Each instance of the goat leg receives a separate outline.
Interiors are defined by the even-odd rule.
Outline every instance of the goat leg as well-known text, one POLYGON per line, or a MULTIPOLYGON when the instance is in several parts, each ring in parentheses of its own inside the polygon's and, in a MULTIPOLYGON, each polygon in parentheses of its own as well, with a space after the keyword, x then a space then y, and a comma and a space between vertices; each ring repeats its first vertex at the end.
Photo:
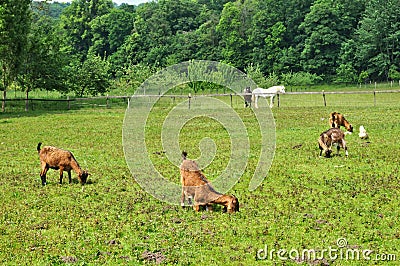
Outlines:
POLYGON ((342 144, 345 151, 345 155, 348 156, 348 152, 346 144, 346 142, 343 138, 342 140, 342 144))
POLYGON ((72 182, 71 173, 71 171, 68 171, 69 184, 73 183, 72 182))
POLYGON ((42 186, 45 186, 46 184, 46 175, 40 175, 42 184, 42 186))
POLYGON ((42 184, 42 186, 45 186, 46 184, 46 174, 48 170, 48 168, 46 164, 44 164, 43 166, 42 164, 42 169, 40 173, 41 180, 42 184))
POLYGON ((63 174, 63 170, 64 169, 60 168, 60 182, 58 183, 62 184, 63 174))
POLYGON ((183 188, 182 187, 181 200, 181 207, 184 208, 185 206, 185 193, 183 188))

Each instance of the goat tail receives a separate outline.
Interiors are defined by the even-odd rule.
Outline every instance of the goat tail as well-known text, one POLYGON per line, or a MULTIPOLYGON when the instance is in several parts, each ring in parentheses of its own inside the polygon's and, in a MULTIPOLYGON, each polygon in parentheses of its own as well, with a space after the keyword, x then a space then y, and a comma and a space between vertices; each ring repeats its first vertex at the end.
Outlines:
POLYGON ((186 151, 182 151, 182 156, 183 160, 186 160, 187 156, 187 152, 186 151))
POLYGON ((251 100, 253 102, 255 102, 255 94, 252 93, 251 100))
POLYGON ((39 153, 41 149, 41 144, 43 143, 39 142, 37 146, 37 149, 38 153, 39 153))

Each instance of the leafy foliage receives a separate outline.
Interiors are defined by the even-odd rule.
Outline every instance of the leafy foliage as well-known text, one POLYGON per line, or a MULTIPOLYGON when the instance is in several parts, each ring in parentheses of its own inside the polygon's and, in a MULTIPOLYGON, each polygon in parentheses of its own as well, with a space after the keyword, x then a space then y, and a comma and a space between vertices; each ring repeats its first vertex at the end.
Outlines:
POLYGON ((285 84, 295 86, 308 86, 316 84, 320 82, 321 82, 322 78, 315 74, 312 74, 308 72, 294 72, 296 73, 289 72, 291 73, 282 74, 282 82, 285 84))
POLYGON ((68 80, 70 81, 69 88, 81 97, 87 94, 94 96, 100 94, 104 94, 110 86, 110 82, 109 63, 97 55, 89 54, 87 60, 80 64, 73 64, 67 68, 70 76, 68 80))
MULTIPOLYGON (((23 70, 18 67, 22 63, 38 69, 38 73, 46 73, 37 83, 30 77, 29 90, 42 88, 52 90, 66 91, 66 84, 81 87, 86 87, 68 70, 79 72, 91 55, 99 56, 107 61, 110 75, 107 84, 109 88, 121 85, 119 81, 122 75, 128 75, 127 68, 143 69, 143 77, 148 75, 147 69, 157 69, 192 59, 222 61, 243 70, 251 66, 257 66, 263 87, 269 83, 286 82, 297 84, 325 82, 348 83, 358 82, 367 72, 369 80, 380 81, 398 79, 400 68, 399 49, 400 38, 399 21, 400 3, 395 0, 384 1, 348 0, 210 0, 169 0, 151 1, 135 6, 124 4, 120 6, 114 5, 111 0, 74 0, 67 4, 52 2, 33 2, 29 10, 29 1, 6 0, 18 4, 13 7, 24 5, 28 20, 12 21, 10 15, 20 11, 0 6, 0 26, 8 31, 2 31, 1 66, 9 66, 2 71, 2 87, 8 87, 14 79, 25 80, 22 90, 27 91, 27 67, 23 70), (10 49, 20 49, 27 43, 41 45, 42 52, 33 55, 10 56, 10 49), (6 48, 8 40, 13 40, 18 45, 6 48), (35 20, 28 19, 32 10, 36 15, 35 20), (36 35, 26 33, 29 28, 35 29, 36 35), (49 68, 54 68, 54 75, 49 75, 49 68), (47 46, 50 51, 46 54, 43 48, 47 46), (17 28, 21 30, 21 34, 14 34, 17 28), (14 23, 12 27, 6 27, 7 23, 14 23), (310 81, 310 77, 319 77, 310 81), (49 80, 44 82, 46 75, 49 80)), ((35 53, 31 45, 27 53, 35 53)), ((104 87, 97 92, 104 93, 104 87)))
POLYGON ((66 43, 70 53, 79 56, 81 62, 84 61, 89 50, 93 43, 93 33, 91 25, 92 21, 98 17, 109 13, 113 7, 112 0, 74 0, 63 12, 60 19, 60 26, 63 30, 66 43))
MULTIPOLYGON (((16 79, 26 55, 25 48, 27 44, 27 38, 30 26, 31 17, 31 13, 29 8, 30 0, 2 0, 0 7, 0 73, 1 79, 0 83, 3 91, 3 99, 6 99, 6 92, 11 83, 16 79)), ((3 100, 2 105, 2 110, 4 113, 5 107, 5 103, 3 100)))
POLYGON ((356 33, 356 49, 355 58, 356 66, 363 71, 369 72, 372 79, 379 79, 383 80, 388 79, 390 69, 398 71, 400 68, 399 44, 400 36, 400 20, 397 14, 400 12, 400 3, 394 0, 384 1, 374 0, 367 3, 363 17, 360 22, 360 26, 356 33))

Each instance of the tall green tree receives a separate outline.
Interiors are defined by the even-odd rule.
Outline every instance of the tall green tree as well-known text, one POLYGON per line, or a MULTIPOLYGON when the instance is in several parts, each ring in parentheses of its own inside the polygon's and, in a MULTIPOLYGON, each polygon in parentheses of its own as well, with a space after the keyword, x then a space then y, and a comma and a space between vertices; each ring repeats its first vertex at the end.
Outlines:
POLYGON ((95 96, 99 94, 103 94, 107 92, 111 85, 110 73, 109 72, 110 68, 110 64, 104 59, 97 55, 92 54, 88 54, 86 60, 82 63, 76 62, 72 62, 66 69, 69 74, 67 79, 68 83, 67 85, 71 91, 76 92, 74 93, 80 97, 86 95, 90 95, 95 96))
MULTIPOLYGON (((63 69, 67 62, 65 54, 61 51, 59 38, 55 31, 54 20, 47 16, 36 14, 31 26, 31 30, 28 36, 28 42, 26 46, 26 50, 27 52, 22 65, 18 80, 26 94, 26 98, 28 100, 29 92, 34 89, 55 90, 65 92, 66 90, 65 83, 66 85, 63 69)), ((29 109, 26 102, 26 110, 29 109)))
POLYGON ((221 14, 220 20, 216 28, 217 32, 221 37, 221 42, 220 44, 222 57, 225 62, 232 64, 239 68, 244 69, 249 62, 248 58, 250 54, 249 47, 247 41, 247 30, 251 21, 251 16, 246 12, 244 12, 246 9, 244 4, 240 0, 235 2, 229 2, 225 4, 221 14))
POLYGON ((286 30, 285 31, 280 45, 282 49, 280 56, 277 60, 279 61, 280 72, 301 72, 303 69, 299 59, 304 48, 304 44, 306 36, 303 30, 299 27, 304 20, 306 15, 310 12, 310 7, 315 0, 275 0, 276 4, 280 6, 280 18, 286 30))
POLYGON ((310 11, 306 16, 304 21, 299 27, 304 30, 306 37, 302 54, 303 66, 304 70, 320 75, 324 75, 328 77, 333 77, 340 62, 339 57, 341 45, 352 37, 360 16, 363 6, 363 0, 354 1, 344 0, 317 0, 312 6, 310 11))
POLYGON ((109 13, 114 7, 112 0, 73 0, 70 6, 64 9, 60 19, 61 21, 60 26, 65 34, 66 48, 71 55, 76 55, 81 62, 85 61, 87 53, 92 45, 93 36, 92 21, 99 17, 109 13))
POLYGON ((337 83, 352 83, 356 81, 357 81, 357 72, 355 68, 355 64, 354 59, 356 45, 354 41, 354 40, 351 39, 346 42, 342 43, 339 60, 340 64, 337 68, 336 71, 336 76, 334 80, 337 83))
POLYGON ((355 55, 355 66, 360 74, 364 71, 368 72, 371 79, 378 80, 388 80, 392 73, 400 72, 400 3, 398 0, 372 0, 367 2, 365 12, 358 29, 356 33, 353 50, 356 50, 355 55))
POLYGON ((27 42, 27 38, 30 26, 31 18, 31 10, 30 8, 31 0, 0 0, 0 62, 1 84, 3 92, 2 111, 5 112, 5 107, 6 93, 9 86, 16 78, 20 70, 20 68, 25 56, 27 42))
POLYGON ((139 6, 136 10, 134 28, 132 33, 124 44, 123 51, 124 57, 127 58, 128 63, 133 65, 144 64, 157 67, 164 66, 188 59, 196 54, 196 37, 194 33, 203 22, 203 17, 199 16, 201 13, 201 7, 196 1, 188 0, 161 0, 157 2, 149 2, 139 6))
POLYGON ((253 7, 256 11, 252 18, 252 24, 249 30, 249 42, 252 48, 252 62, 259 65, 264 73, 271 73, 275 71, 279 71, 281 68, 279 65, 283 47, 283 40, 286 29, 284 22, 283 10, 279 2, 270 0, 266 1, 256 1, 256 5, 253 7))
POLYGON ((164 65, 168 54, 169 39, 172 35, 171 27, 164 10, 159 5, 166 2, 165 1, 160 3, 152 2, 145 3, 137 8, 136 12, 134 28, 130 35, 117 56, 120 58, 125 58, 125 63, 133 65, 142 64, 142 63, 155 66, 164 65))
POLYGON ((219 21, 219 14, 217 11, 208 9, 207 7, 203 6, 200 13, 202 24, 198 27, 194 33, 195 42, 196 46, 195 51, 195 56, 191 59, 208 60, 212 60, 219 61, 222 59, 221 54, 221 50, 219 46, 219 35, 216 30, 216 26, 218 25, 219 21))
POLYGON ((92 20, 91 25, 92 34, 93 34, 91 47, 89 49, 89 53, 93 53, 101 56, 106 57, 110 56, 116 52, 118 48, 122 45, 127 37, 131 32, 133 28, 134 24, 134 13, 125 11, 125 9, 119 9, 115 8, 105 15, 99 16, 92 20))

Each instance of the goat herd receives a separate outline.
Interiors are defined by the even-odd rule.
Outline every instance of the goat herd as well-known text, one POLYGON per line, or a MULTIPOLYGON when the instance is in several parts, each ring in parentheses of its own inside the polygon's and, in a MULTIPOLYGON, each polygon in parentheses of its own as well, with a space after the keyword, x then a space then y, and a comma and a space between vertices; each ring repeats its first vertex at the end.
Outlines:
MULTIPOLYGON (((329 130, 322 132, 318 140, 319 147, 320 151, 320 157, 324 151, 326 157, 330 157, 332 153, 332 146, 336 144, 337 150, 337 155, 339 155, 340 148, 344 148, 346 156, 348 156, 348 152, 345 139, 345 135, 353 133, 353 127, 345 118, 342 114, 335 112, 331 112, 329 119, 329 123, 331 127, 329 130), (341 125, 342 126, 346 127, 347 133, 340 130, 341 125)), ((360 126, 360 130, 359 137, 362 139, 367 139, 368 135, 364 127, 365 126, 360 126)))
MULTIPOLYGON (((237 211, 239 211, 239 203, 237 198, 232 195, 225 195, 218 192, 214 189, 201 171, 198 165, 195 161, 186 159, 188 153, 184 152, 182 154, 183 160, 180 167, 182 189, 181 206, 185 207, 185 199, 187 199, 188 203, 193 206, 194 210, 199 211, 201 206, 204 206, 211 211, 212 204, 220 204, 224 206, 224 210, 230 213, 237 211), (191 203, 193 198, 195 204, 191 203)), ((65 170, 68 174, 70 184, 72 181, 71 174, 71 170, 73 170, 77 173, 79 181, 83 186, 86 182, 87 178, 90 174, 85 170, 80 167, 78 162, 70 151, 65 150, 51 146, 45 146, 41 148, 42 143, 38 142, 37 149, 39 155, 41 167, 40 175, 43 187, 46 185, 46 174, 49 169, 59 170, 60 174, 59 179, 59 183, 62 184, 63 174, 65 170)))
MULTIPOLYGON (((201 206, 209 210, 212 210, 212 204, 219 204, 223 206, 224 211, 231 213, 239 211, 239 200, 233 195, 227 195, 217 192, 206 178, 195 161, 187 159, 187 154, 184 150, 182 153, 182 162, 180 166, 180 177, 182 187, 181 202, 183 208, 187 199, 188 204, 193 206, 195 211, 199 211, 201 206)), ((69 151, 50 146, 45 146, 41 148, 42 143, 38 143, 37 150, 40 158, 41 168, 40 174, 42 185, 46 186, 46 174, 49 169, 60 170, 59 183, 62 184, 63 175, 63 171, 68 172, 69 183, 72 183, 71 174, 71 169, 77 173, 79 181, 83 185, 86 183, 89 173, 81 168, 72 153, 69 151)), ((332 147, 337 146, 337 154, 339 154, 340 147, 344 149, 347 157, 348 153, 345 138, 345 134, 353 132, 353 127, 345 118, 342 114, 335 112, 331 112, 329 120, 330 129, 325 131, 319 136, 318 141, 321 157, 323 152, 326 157, 330 157, 332 153, 332 147), (343 125, 348 132, 345 133, 339 129, 343 125)), ((360 126, 360 138, 364 139, 369 138, 363 126, 360 126)))

